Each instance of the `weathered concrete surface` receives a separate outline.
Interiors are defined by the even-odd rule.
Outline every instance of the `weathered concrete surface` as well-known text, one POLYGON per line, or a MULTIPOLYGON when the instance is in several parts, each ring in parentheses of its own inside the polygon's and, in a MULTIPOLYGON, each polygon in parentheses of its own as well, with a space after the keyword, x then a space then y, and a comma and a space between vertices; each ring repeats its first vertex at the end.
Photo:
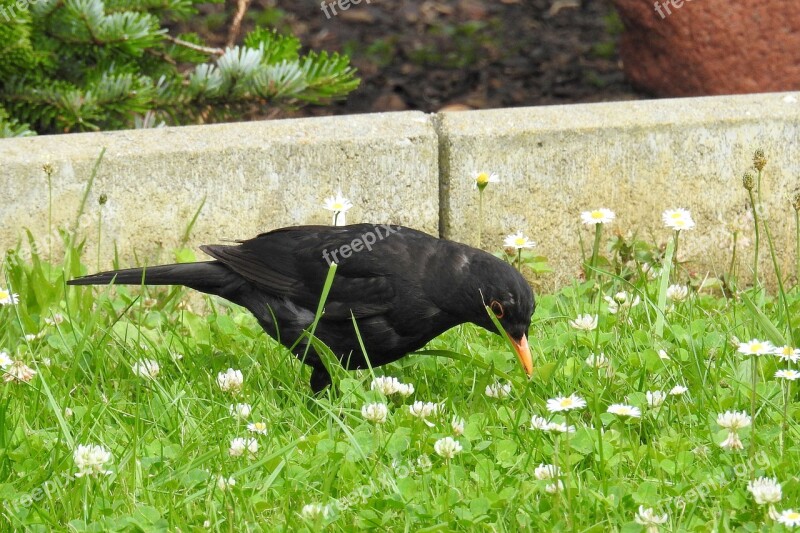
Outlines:
MULTIPOLYGON (((750 165, 754 148, 763 148, 769 160, 764 174, 764 206, 787 274, 794 254, 794 216, 786 198, 800 185, 800 93, 793 93, 509 109, 428 115, 412 112, 0 140, 0 247, 14 247, 27 227, 45 245, 48 232, 48 190, 42 164, 53 163, 53 228, 74 221, 90 171, 102 147, 108 149, 89 199, 82 234, 92 246, 97 241, 98 217, 102 216, 101 257, 111 259, 116 240, 123 264, 167 262, 203 197, 207 200, 187 246, 253 236, 258 232, 287 225, 331 222, 331 214, 320 207, 323 200, 340 189, 356 206, 346 215, 349 222, 373 221, 405 224, 476 245, 478 198, 473 179, 478 171, 496 172, 503 181, 486 189, 483 247, 499 251, 505 235, 521 229, 538 242, 538 251, 549 258, 557 273, 538 280, 545 290, 567 281, 580 270, 580 235, 588 250, 593 233, 580 225, 580 211, 604 206, 615 211, 618 218, 608 229, 663 243, 671 235, 661 224, 661 212, 672 207, 690 208, 698 225, 682 237, 681 254, 700 275, 720 273, 730 264, 731 229, 740 225, 744 242, 753 235, 745 214, 746 195, 740 177, 750 165), (99 207, 99 194, 108 195, 108 204, 99 207)), ((84 259, 94 267, 95 250, 90 249, 84 259)), ((771 271, 764 252, 762 272, 771 271)), ((749 260, 741 263, 743 272, 749 271, 749 260)), ((739 252, 749 258, 752 247, 739 252)))
MULTIPOLYGON (((445 236, 476 244, 478 216, 478 194, 472 178, 480 169, 497 173, 502 181, 486 188, 483 244, 487 249, 500 250, 504 236, 519 229, 538 242, 538 251, 550 259, 558 274, 548 281, 557 285, 576 273, 580 265, 579 235, 590 251, 593 232, 580 225, 580 212, 604 206, 616 212, 618 218, 608 229, 664 243, 671 233, 662 226, 661 213, 668 208, 682 207, 690 209, 698 226, 682 237, 680 258, 693 260, 692 266, 700 273, 722 273, 730 261, 731 227, 740 222, 745 229, 743 237, 751 237, 751 225, 745 219, 746 192, 741 185, 741 174, 752 165, 753 149, 763 147, 769 160, 764 177, 764 203, 785 268, 794 254, 794 213, 786 199, 800 184, 800 102, 799 94, 769 94, 731 97, 719 97, 495 110, 440 115, 440 165, 445 169, 446 215, 441 223, 445 236)), ((750 258, 752 247, 743 252, 750 258)), ((743 272, 750 269, 742 262, 743 272)))
POLYGON ((85 186, 102 147, 107 149, 86 206, 82 233, 90 244, 87 260, 96 256, 97 222, 102 215, 101 257, 111 259, 115 240, 125 263, 167 261, 204 197, 206 201, 187 245, 196 249, 199 244, 250 237, 267 230, 289 225, 317 223, 331 224, 331 213, 321 208, 323 200, 339 190, 355 204, 347 214, 348 221, 409 224, 436 235, 438 228, 438 193, 437 138, 429 117, 417 112, 214 125, 0 140, 0 244, 2 251, 15 246, 27 227, 46 249, 48 230, 48 185, 41 166, 49 161, 56 169, 52 184, 54 228, 74 222, 85 186), (97 201, 103 193, 109 200, 102 208, 97 201))

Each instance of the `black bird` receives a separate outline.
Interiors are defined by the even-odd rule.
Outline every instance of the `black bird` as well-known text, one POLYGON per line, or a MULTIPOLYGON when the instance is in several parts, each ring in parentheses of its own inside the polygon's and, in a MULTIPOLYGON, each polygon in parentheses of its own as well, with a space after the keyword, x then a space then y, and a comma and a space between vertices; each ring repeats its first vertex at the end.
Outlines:
MULTIPOLYGON (((303 226, 278 229, 234 245, 208 245, 200 248, 215 260, 110 271, 70 280, 69 285, 117 284, 182 285, 232 301, 253 313, 266 333, 290 348, 312 323, 331 262, 337 263, 336 273, 314 336, 326 344, 348 370, 368 366, 356 335, 353 317, 372 366, 390 363, 419 348, 444 331, 467 321, 498 333, 484 306, 489 306, 510 339, 528 377, 533 371, 527 336, 535 304, 531 288, 515 268, 488 253, 456 242, 435 238, 414 229, 392 225, 359 224, 346 226, 303 226)), ((313 346, 306 351, 307 336, 292 350, 296 356, 312 367, 311 388, 318 393, 332 382, 330 376, 313 346)))

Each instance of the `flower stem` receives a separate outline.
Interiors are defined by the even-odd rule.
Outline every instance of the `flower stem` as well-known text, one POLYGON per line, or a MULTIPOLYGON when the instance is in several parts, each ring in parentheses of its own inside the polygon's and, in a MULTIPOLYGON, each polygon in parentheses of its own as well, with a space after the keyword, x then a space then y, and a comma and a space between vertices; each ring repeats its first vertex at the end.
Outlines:
POLYGON ((784 398, 783 409, 782 424, 780 438, 780 454, 782 459, 784 455, 784 451, 785 435, 787 430, 788 422, 787 414, 788 412, 788 406, 790 398, 791 381, 784 380, 784 398))
POLYGON ((674 233, 673 268, 673 275, 672 279, 675 280, 677 279, 678 269, 679 265, 678 258, 678 253, 679 237, 680 231, 676 230, 674 233))
MULTIPOLYGON (((753 273, 753 282, 755 288, 759 286, 758 268, 759 248, 759 243, 760 237, 758 216, 755 199, 752 190, 748 191, 754 222, 754 250, 753 273)), ((760 182, 760 172, 759 174, 759 184, 760 182)))
POLYGON ((756 390, 758 378, 758 355, 751 355, 751 367, 752 381, 751 385, 752 389, 751 394, 751 440, 749 450, 749 461, 751 472, 751 480, 755 478, 755 466, 754 461, 756 429, 756 390))
POLYGON ((737 248, 738 232, 734 230, 733 234, 733 238, 732 251, 731 261, 728 274, 728 283, 733 287, 735 284, 734 276, 735 278, 736 256, 737 248))
POLYGON ((796 241, 796 254, 795 277, 795 284, 800 287, 800 211, 795 210, 796 241))
POLYGON ((483 214, 483 208, 484 200, 483 195, 484 191, 481 189, 479 189, 479 196, 478 219, 478 248, 482 248, 482 236, 483 214))
POLYGON ((565 411, 565 423, 567 431, 563 433, 565 442, 564 443, 565 452, 564 469, 564 482, 566 494, 569 520, 569 525, 574 532, 575 521, 573 511, 573 505, 571 491, 570 475, 571 471, 569 456, 570 456, 569 435, 569 425, 570 421, 569 416, 569 411, 565 411))
POLYGON ((521 248, 516 252, 518 252, 517 261, 517 268, 520 273, 521 271, 521 260, 522 250, 521 248))
POLYGON ((589 270, 586 274, 587 280, 593 279, 597 265, 602 232, 602 226, 604 225, 599 223, 595 225, 595 235, 592 252, 592 256, 589 270))

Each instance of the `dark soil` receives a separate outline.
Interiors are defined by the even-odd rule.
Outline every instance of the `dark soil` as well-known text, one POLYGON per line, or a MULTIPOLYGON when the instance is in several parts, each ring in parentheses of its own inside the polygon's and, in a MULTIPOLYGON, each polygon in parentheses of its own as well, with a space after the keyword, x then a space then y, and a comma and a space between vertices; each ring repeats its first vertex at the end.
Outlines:
MULTIPOLYGON (((402 0, 363 0, 343 11, 336 3, 327 8, 329 19, 321 7, 321 0, 253 0, 242 28, 245 32, 258 24, 295 34, 307 49, 347 52, 363 83, 345 100, 329 106, 274 113, 270 116, 307 116, 405 110, 477 109, 636 99, 646 96, 633 90, 624 78, 616 44, 621 26, 608 0, 444 0, 415 2, 402 0)), ((213 45, 224 46, 235 2, 229 0, 227 6, 209 5, 203 7, 204 18, 195 20, 192 28, 213 45)))

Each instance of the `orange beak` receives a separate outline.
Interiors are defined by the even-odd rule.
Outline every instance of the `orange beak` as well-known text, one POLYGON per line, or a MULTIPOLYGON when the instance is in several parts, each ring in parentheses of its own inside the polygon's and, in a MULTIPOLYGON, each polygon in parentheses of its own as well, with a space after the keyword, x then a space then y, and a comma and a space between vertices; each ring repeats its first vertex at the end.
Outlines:
POLYGON ((533 370, 532 358, 526 335, 523 335, 521 339, 518 341, 508 336, 514 346, 518 358, 526 374, 529 378, 532 376, 533 370))

